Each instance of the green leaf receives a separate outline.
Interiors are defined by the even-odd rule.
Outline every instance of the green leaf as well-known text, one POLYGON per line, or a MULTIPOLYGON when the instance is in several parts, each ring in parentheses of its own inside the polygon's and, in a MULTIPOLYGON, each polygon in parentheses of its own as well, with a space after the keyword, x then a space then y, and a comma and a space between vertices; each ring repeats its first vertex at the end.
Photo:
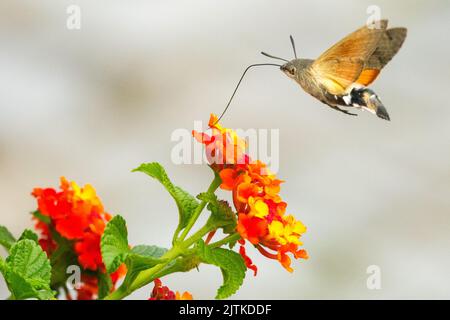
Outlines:
POLYGON ((105 273, 100 272, 99 271, 97 275, 98 279, 98 297, 99 299, 103 299, 105 297, 110 293, 113 286, 113 284, 110 275, 105 273))
POLYGON ((24 239, 12 246, 10 254, 6 260, 7 265, 14 271, 28 279, 37 280, 41 280, 45 282, 50 282, 51 270, 50 263, 45 253, 34 241, 28 239, 24 239))
POLYGON ((156 246, 143 245, 139 245, 132 248, 128 255, 126 262, 128 270, 124 282, 126 284, 131 284, 132 282, 141 271, 148 269, 164 261, 160 259, 167 251, 167 249, 156 246))
POLYGON ((6 227, 0 225, 0 245, 1 245, 7 250, 9 250, 12 245, 16 242, 16 239, 14 237, 6 227))
POLYGON ((44 223, 48 225, 51 224, 51 218, 49 216, 43 215, 39 210, 35 210, 37 211, 32 212, 32 214, 35 218, 44 223))
POLYGON ((179 224, 177 230, 179 231, 185 228, 191 216, 199 204, 197 200, 190 194, 179 187, 174 185, 170 180, 165 170, 159 163, 154 162, 150 163, 142 164, 137 168, 132 171, 135 172, 142 172, 159 181, 166 189, 168 191, 175 201, 179 211, 179 224))
POLYGON ((216 299, 224 299, 234 294, 241 286, 245 277, 246 267, 243 259, 241 255, 231 250, 220 248, 211 249, 201 240, 197 245, 198 254, 202 261, 205 263, 217 266, 221 269, 223 277, 223 285, 218 289, 216 299))
POLYGON ((128 235, 125 221, 120 215, 116 215, 114 218, 109 221, 101 238, 101 248, 102 258, 108 272, 109 273, 116 271, 119 266, 124 262, 128 255, 130 251, 127 237, 128 235))
POLYGON ((138 245, 133 248, 130 252, 128 259, 128 263, 134 271, 147 269, 163 261, 160 259, 167 251, 167 249, 155 246, 142 245, 138 245))
POLYGON ((230 234, 235 232, 236 226, 236 215, 231 208, 227 201, 222 200, 218 200, 216 195, 211 192, 206 192, 198 195, 197 198, 203 201, 208 202, 207 209, 211 212, 211 216, 209 218, 207 222, 212 228, 223 228, 224 233, 230 234))
POLYGON ((19 241, 22 240, 26 239, 31 240, 37 243, 38 245, 38 235, 36 233, 29 229, 25 229, 19 238, 19 241))
POLYGON ((45 299, 49 299, 53 298, 54 294, 50 287, 51 269, 50 262, 40 246, 33 240, 25 239, 18 242, 11 247, 10 253, 2 269, 7 284, 12 296, 16 299, 26 299, 30 298, 45 299))
POLYGON ((134 247, 131 250, 130 254, 133 256, 139 256, 143 258, 153 259, 158 258, 159 258, 164 255, 167 251, 167 249, 152 245, 138 245, 134 247))

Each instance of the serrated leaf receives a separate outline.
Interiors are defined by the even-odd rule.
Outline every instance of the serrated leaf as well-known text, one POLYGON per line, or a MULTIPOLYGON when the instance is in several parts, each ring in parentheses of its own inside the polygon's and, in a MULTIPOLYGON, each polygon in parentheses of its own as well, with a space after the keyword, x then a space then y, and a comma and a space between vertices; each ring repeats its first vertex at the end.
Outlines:
POLYGON ((130 250, 129 248, 127 236, 128 235, 125 220, 121 216, 117 215, 109 221, 102 236, 101 241, 101 248, 102 258, 108 273, 111 273, 117 270, 117 269, 125 260, 130 250))
POLYGON ((50 263, 44 251, 33 240, 25 239, 18 242, 14 245, 11 248, 10 254, 6 260, 7 265, 20 275, 28 279, 49 282, 51 274, 51 268, 50 263))
POLYGON ((22 240, 26 239, 31 240, 37 243, 38 245, 38 235, 36 233, 29 229, 25 229, 19 238, 19 241, 22 240))
POLYGON ((221 269, 223 277, 223 285, 218 289, 216 299, 224 299, 234 294, 241 286, 245 277, 246 267, 243 259, 240 254, 228 249, 218 248, 213 249, 205 245, 203 241, 200 241, 197 246, 198 254, 204 263, 211 264, 217 266, 221 269))
POLYGON ((9 250, 12 245, 16 242, 16 239, 14 237, 6 227, 0 225, 0 245, 1 245, 7 250, 9 250))
POLYGON ((211 212, 211 216, 209 218, 207 222, 211 227, 218 228, 223 228, 224 233, 228 233, 229 234, 234 232, 236 228, 236 215, 230 206, 227 201, 222 200, 218 200, 216 195, 211 192, 206 192, 198 195, 197 198, 204 201, 208 202, 207 209, 211 212))
POLYGON ((191 195, 187 192, 172 183, 163 167, 159 163, 153 162, 155 163, 150 163, 142 164, 137 168, 132 171, 135 172, 142 172, 159 181, 163 185, 173 198, 175 201, 179 211, 179 224, 177 230, 181 230, 185 228, 191 216, 199 204, 197 200, 191 195))
POLYGON ((53 298, 54 294, 50 288, 51 269, 50 262, 45 253, 35 241, 27 239, 16 242, 11 248, 9 255, 3 268, 3 273, 9 289, 15 299, 26 299, 30 298, 45 299, 49 299, 53 298))

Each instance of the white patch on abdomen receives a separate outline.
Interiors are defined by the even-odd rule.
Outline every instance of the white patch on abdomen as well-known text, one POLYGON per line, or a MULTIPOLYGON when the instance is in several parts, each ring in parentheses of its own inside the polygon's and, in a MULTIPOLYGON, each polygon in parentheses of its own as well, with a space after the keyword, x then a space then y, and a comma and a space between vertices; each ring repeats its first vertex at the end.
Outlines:
POLYGON ((347 95, 346 95, 342 97, 347 106, 350 106, 351 105, 351 101, 352 99, 350 94, 349 94, 347 95))
POLYGON ((376 114, 375 110, 373 110, 367 107, 363 107, 364 110, 368 111, 373 114, 376 114))

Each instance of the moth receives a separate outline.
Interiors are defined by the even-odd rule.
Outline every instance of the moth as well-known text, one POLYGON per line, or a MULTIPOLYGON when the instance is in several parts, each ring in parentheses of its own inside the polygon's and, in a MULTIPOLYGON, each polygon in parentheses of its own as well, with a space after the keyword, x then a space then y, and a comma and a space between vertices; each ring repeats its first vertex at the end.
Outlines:
POLYGON ((305 91, 325 104, 338 111, 351 115, 357 115, 341 107, 362 108, 375 114, 380 118, 390 120, 389 114, 377 94, 367 86, 373 83, 387 63, 394 57, 401 47, 407 35, 407 28, 395 28, 387 29, 388 21, 382 20, 370 25, 364 26, 345 37, 326 51, 316 59, 298 59, 293 38, 290 38, 294 51, 295 58, 291 61, 269 55, 263 52, 263 54, 269 57, 286 61, 280 68, 287 76, 299 84, 305 91))
POLYGON ((262 52, 265 56, 286 62, 285 64, 259 63, 248 66, 243 73, 230 99, 218 121, 223 117, 229 107, 232 100, 247 71, 252 67, 265 66, 277 66, 290 78, 299 84, 305 91, 325 104, 336 110, 352 116, 358 115, 342 108, 353 108, 364 109, 376 115, 381 119, 390 120, 390 116, 377 94, 368 87, 379 76, 380 72, 397 53, 405 41, 407 34, 407 29, 402 27, 387 29, 388 20, 379 20, 370 25, 366 25, 348 35, 327 50, 315 60, 298 58, 294 41, 291 35, 290 38, 295 58, 291 61, 262 52))

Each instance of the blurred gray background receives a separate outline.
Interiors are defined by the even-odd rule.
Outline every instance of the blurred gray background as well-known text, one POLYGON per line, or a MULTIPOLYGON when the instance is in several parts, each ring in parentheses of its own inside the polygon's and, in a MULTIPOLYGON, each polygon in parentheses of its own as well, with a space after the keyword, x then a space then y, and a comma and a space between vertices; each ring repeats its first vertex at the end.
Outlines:
MULTIPOLYGON (((368 5, 379 4, 384 18, 390 18, 390 26, 406 26, 410 32, 404 46, 373 85, 389 111, 392 121, 387 122, 363 111, 359 117, 350 117, 334 111, 310 97, 276 68, 262 68, 249 73, 223 122, 226 127, 280 129, 280 178, 286 180, 281 192, 289 211, 306 224, 308 231, 303 239, 310 256, 310 260, 294 263, 295 273, 289 274, 277 263, 263 257, 250 248, 248 252, 260 269, 256 279, 249 272, 241 290, 232 298, 253 299, 370 298, 450 298, 450 137, 448 93, 450 89, 450 5, 448 1, 169 1, 33 1, 1 0, 0 6, 0 222, 17 234, 24 228, 32 226, 29 214, 37 206, 30 193, 34 186, 58 186, 61 174, 81 184, 93 183, 109 212, 123 215, 129 223, 130 243, 168 245, 177 220, 176 207, 160 185, 141 174, 129 172, 141 162, 158 161, 164 165, 175 182, 193 193, 205 191, 212 175, 205 165, 174 165, 170 159, 172 131, 177 128, 191 129, 195 120, 208 121, 210 111, 220 114, 246 64, 270 60, 258 54, 262 50, 287 58, 293 57, 288 35, 295 36, 299 57, 313 58, 344 36, 366 22, 368 5), (381 268, 382 290, 368 290, 366 268, 373 263, 381 268), (66 9, 71 3, 81 6, 81 30, 68 30, 66 9)), ((222 279, 218 270, 202 265, 200 271, 170 276, 164 281, 174 290, 189 290, 198 299, 212 299, 222 279)), ((133 294, 131 298, 147 298, 152 285, 133 294)), ((0 299, 8 296, 4 283, 0 279, 0 299)))

